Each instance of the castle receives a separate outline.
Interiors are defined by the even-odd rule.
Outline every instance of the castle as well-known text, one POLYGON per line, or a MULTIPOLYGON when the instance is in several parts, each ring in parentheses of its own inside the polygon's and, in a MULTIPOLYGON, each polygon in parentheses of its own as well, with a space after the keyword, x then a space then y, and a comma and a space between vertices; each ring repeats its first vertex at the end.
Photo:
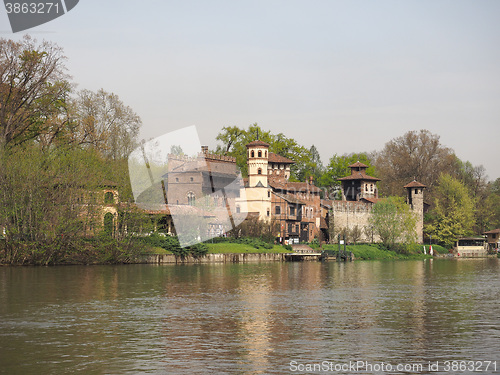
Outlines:
MULTIPOLYGON (((169 154, 169 172, 165 177, 167 182, 163 187, 164 201, 169 201, 163 210, 148 210, 149 214, 164 217, 157 222, 169 233, 174 233, 172 215, 181 213, 187 210, 197 210, 206 217, 211 232, 216 235, 221 235, 229 229, 222 218, 230 212, 231 223, 233 227, 243 220, 237 216, 255 218, 275 225, 277 242, 288 244, 313 241, 316 237, 320 242, 335 241, 336 234, 357 231, 357 242, 377 242, 379 239, 370 223, 373 205, 379 201, 377 182, 381 180, 366 173, 367 165, 358 162, 350 166, 352 174, 341 179, 341 200, 321 199, 322 190, 314 185, 312 177, 306 182, 290 182, 291 168, 295 161, 269 151, 269 143, 259 140, 246 144, 247 154, 248 177, 243 180, 243 185, 234 186, 237 179, 238 171, 235 158, 208 153, 207 147, 203 145, 201 153, 194 158, 169 154)), ((418 242, 423 242, 424 185, 415 180, 403 187, 407 190, 407 202, 418 219, 415 231, 418 242)))
MULTIPOLYGON (((342 200, 321 199, 321 190, 314 185, 312 178, 305 182, 289 182, 290 166, 295 163, 288 158, 269 152, 269 144, 259 140, 247 143, 248 178, 245 182, 244 194, 248 211, 257 214, 261 220, 274 220, 279 222, 278 241, 288 243, 309 242, 317 238, 321 241, 329 241, 332 234, 354 229, 358 231, 358 242, 377 242, 379 239, 370 223, 373 205, 379 201, 377 182, 381 180, 366 174, 367 165, 359 162, 350 165, 351 172, 349 176, 340 179, 342 200)), ((407 190, 407 202, 417 218, 415 232, 418 243, 423 243, 424 184, 414 181, 403 187, 407 190)))

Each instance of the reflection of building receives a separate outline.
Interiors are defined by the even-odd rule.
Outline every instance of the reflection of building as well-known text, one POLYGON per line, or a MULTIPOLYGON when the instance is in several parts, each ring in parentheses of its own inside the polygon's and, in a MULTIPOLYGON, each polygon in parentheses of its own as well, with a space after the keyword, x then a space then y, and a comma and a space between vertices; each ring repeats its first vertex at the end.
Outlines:
POLYGON ((490 250, 492 250, 500 248, 500 229, 496 229, 483 233, 487 236, 487 240, 488 244, 490 250))

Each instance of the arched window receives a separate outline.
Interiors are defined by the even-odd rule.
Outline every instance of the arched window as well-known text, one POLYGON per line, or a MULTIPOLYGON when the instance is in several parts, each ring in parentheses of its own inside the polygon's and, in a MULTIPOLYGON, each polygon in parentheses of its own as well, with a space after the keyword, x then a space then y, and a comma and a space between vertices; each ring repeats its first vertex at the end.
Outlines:
POLYGON ((267 159, 268 155, 268 152, 266 150, 265 152, 265 156, 267 159))
POLYGON ((262 174, 262 170, 260 167, 257 172, 260 176, 262 174))
POLYGON ((262 152, 260 149, 258 152, 258 156, 259 158, 262 157, 262 152))
POLYGON ((113 204, 114 202, 114 196, 112 192, 107 192, 105 193, 104 202, 106 204, 113 204))
POLYGON ((193 192, 189 192, 187 195, 188 203, 188 205, 193 206, 195 205, 195 194, 193 192))
POLYGON ((255 155, 254 150, 252 150, 251 153, 251 154, 252 159, 255 155))
POLYGON ((270 211, 271 210, 267 209, 267 214, 268 218, 270 215, 270 211))
POLYGON ((109 212, 105 214, 104 219, 104 233, 107 235, 112 236, 114 231, 114 215, 111 213, 109 212))

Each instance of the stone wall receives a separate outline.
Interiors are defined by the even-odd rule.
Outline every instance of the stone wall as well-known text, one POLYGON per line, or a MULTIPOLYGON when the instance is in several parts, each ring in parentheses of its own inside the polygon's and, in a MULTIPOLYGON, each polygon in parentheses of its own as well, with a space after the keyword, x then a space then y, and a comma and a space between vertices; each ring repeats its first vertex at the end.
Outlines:
MULTIPOLYGON (((332 201, 332 217, 330 223, 331 226, 333 222, 335 238, 345 227, 350 231, 351 231, 357 226, 360 231, 360 237, 356 242, 377 242, 381 239, 374 233, 372 233, 370 222, 371 213, 373 205, 369 203, 365 203, 356 201, 332 201)), ((336 238, 330 240, 335 242, 336 238)))
POLYGON ((155 255, 149 255, 144 258, 144 263, 153 264, 173 264, 196 263, 241 263, 250 262, 273 261, 284 261, 286 253, 255 254, 249 253, 235 254, 232 253, 228 254, 208 254, 199 258, 194 258, 190 256, 181 258, 173 254, 155 255))

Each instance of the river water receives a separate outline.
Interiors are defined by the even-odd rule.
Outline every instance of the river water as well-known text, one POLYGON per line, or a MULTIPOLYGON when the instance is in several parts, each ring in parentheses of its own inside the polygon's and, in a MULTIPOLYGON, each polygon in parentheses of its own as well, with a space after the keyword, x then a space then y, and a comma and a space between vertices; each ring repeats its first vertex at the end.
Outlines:
POLYGON ((392 261, 358 261, 350 263, 321 262, 185 265, 68 266, 64 267, 0 267, 0 374, 133 374, 138 373, 171 374, 226 373, 247 374, 330 373, 416 374, 485 373, 500 373, 500 259, 392 261))

